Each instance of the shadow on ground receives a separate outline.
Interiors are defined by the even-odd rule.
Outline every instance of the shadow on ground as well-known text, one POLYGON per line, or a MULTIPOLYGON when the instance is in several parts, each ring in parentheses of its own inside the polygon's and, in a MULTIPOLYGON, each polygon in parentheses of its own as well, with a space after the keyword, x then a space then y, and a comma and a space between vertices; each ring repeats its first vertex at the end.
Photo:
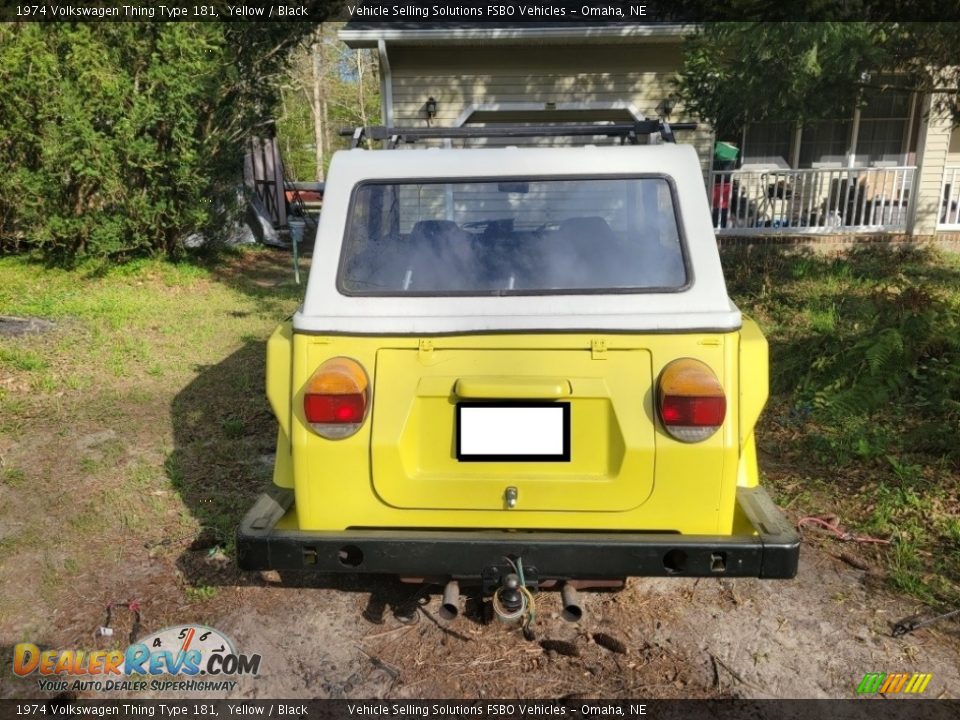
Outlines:
POLYGON ((287 314, 292 301, 302 300, 310 265, 310 250, 299 258, 299 284, 295 281, 294 260, 291 250, 265 246, 256 246, 237 249, 227 248, 212 256, 191 257, 190 261, 209 271, 213 279, 254 300, 260 313, 278 316, 287 314))
POLYGON ((200 368, 196 377, 175 396, 171 407, 174 447, 165 462, 166 474, 187 509, 201 528, 193 539, 169 538, 173 542, 188 542, 177 564, 193 588, 250 583, 253 579, 236 571, 233 556, 233 532, 243 514, 271 480, 276 425, 263 391, 265 360, 265 340, 248 342, 218 363, 200 368))
MULTIPOLYGON (((215 587, 269 584, 293 589, 324 588, 371 595, 364 617, 378 625, 388 613, 401 620, 413 616, 424 599, 443 590, 438 586, 419 586, 404 584, 392 578, 361 578, 311 573, 286 573, 275 582, 264 580, 260 573, 240 572, 235 563, 234 533, 245 512, 271 483, 277 426, 264 394, 265 341, 250 341, 219 363, 205 367, 173 400, 171 412, 175 446, 165 462, 167 477, 200 528, 193 537, 168 539, 184 548, 176 562, 189 587, 201 597, 215 587)), ((479 604, 468 600, 467 612, 476 605, 479 620, 479 604)))

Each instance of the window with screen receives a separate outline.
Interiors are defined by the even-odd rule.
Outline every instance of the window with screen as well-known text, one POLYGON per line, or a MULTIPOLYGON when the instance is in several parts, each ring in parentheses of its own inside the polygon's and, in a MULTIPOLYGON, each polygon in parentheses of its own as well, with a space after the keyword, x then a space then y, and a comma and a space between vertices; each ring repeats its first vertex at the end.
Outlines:
POLYGON ((799 167, 804 168, 814 167, 818 165, 842 165, 846 163, 846 157, 851 135, 852 121, 847 118, 837 120, 825 120, 809 122, 803 126, 801 138, 799 157, 799 167))
POLYGON ((789 167, 791 139, 794 132, 793 124, 785 122, 763 122, 749 125, 746 130, 743 155, 743 164, 757 164, 772 165, 785 168, 789 167))

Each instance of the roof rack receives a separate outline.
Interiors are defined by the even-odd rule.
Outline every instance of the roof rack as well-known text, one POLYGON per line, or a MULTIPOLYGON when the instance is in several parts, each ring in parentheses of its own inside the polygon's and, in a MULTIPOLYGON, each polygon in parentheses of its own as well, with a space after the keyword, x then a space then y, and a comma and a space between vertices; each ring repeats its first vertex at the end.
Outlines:
POLYGON ((564 124, 544 125, 515 125, 501 124, 483 127, 432 127, 422 128, 406 127, 364 126, 340 129, 339 136, 352 137, 352 148, 357 148, 364 139, 387 141, 391 149, 402 143, 412 143, 418 140, 435 139, 554 137, 595 136, 618 137, 622 144, 637 144, 640 137, 658 133, 665 142, 675 143, 674 131, 696 130, 698 123, 678 123, 671 125, 665 120, 638 120, 627 123, 564 124))

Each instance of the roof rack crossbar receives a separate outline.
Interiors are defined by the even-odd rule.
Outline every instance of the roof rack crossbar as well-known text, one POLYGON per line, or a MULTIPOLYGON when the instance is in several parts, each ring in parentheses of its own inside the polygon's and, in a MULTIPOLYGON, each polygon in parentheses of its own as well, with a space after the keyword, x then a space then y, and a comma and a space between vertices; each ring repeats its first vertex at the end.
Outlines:
POLYGON ((424 128, 373 126, 344 128, 340 130, 339 135, 352 138, 352 147, 357 148, 364 139, 389 142, 388 147, 393 148, 402 143, 410 143, 426 139, 514 138, 539 137, 575 137, 596 136, 619 137, 623 143, 637 144, 639 137, 658 133, 665 142, 675 142, 674 132, 697 129, 697 123, 680 123, 670 124, 664 120, 641 120, 628 123, 531 125, 508 125, 504 124, 482 127, 432 127, 424 128))

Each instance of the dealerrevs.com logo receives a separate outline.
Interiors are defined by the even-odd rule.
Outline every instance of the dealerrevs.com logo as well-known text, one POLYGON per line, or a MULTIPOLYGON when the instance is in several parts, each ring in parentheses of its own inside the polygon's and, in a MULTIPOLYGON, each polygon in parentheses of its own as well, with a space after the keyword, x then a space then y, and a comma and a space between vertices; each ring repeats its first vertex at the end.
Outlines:
POLYGON ((82 691, 204 691, 233 690, 238 682, 228 678, 259 674, 261 655, 237 653, 231 640, 216 629, 192 624, 166 628, 143 638, 123 650, 42 650, 33 643, 20 643, 15 646, 13 668, 15 674, 21 677, 37 676, 40 689, 47 691, 77 690, 82 691))
POLYGON ((866 673, 855 691, 859 694, 920 694, 924 692, 932 678, 932 673, 866 673))

